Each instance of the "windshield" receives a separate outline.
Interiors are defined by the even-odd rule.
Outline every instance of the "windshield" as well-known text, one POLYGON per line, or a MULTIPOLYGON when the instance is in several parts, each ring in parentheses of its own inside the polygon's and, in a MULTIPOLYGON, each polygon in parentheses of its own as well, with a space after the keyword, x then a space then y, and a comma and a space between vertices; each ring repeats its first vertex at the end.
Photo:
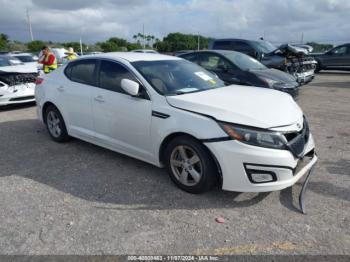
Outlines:
POLYGON ((259 51, 265 54, 271 53, 272 52, 276 50, 278 48, 274 46, 274 45, 269 42, 265 41, 254 41, 252 42, 259 51))
POLYGON ((242 70, 244 71, 251 70, 259 70, 266 69, 266 66, 261 63, 255 59, 249 56, 242 53, 236 52, 229 52, 225 53, 225 57, 226 57, 234 64, 242 70))
POLYGON ((26 55, 22 55, 24 56, 14 56, 17 58, 21 61, 25 63, 34 62, 35 62, 35 61, 32 56, 26 55))
POLYGON ((0 56, 0 67, 8 66, 17 65, 21 64, 21 61, 14 57, 6 56, 0 56))
POLYGON ((222 81, 209 72, 195 64, 185 60, 164 60, 160 61, 143 61, 133 62, 132 64, 148 82, 152 85, 155 90, 164 95, 177 95, 208 90, 225 86, 223 81, 222 81))

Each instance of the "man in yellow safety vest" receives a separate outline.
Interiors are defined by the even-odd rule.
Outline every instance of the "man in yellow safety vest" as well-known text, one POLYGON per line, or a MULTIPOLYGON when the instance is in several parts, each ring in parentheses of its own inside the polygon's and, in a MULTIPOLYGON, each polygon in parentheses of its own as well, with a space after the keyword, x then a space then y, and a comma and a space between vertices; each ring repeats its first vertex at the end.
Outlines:
POLYGON ((49 47, 45 46, 42 49, 42 55, 43 55, 39 62, 39 63, 43 64, 43 70, 45 74, 47 74, 51 72, 56 69, 57 69, 57 60, 54 54, 50 51, 49 47))

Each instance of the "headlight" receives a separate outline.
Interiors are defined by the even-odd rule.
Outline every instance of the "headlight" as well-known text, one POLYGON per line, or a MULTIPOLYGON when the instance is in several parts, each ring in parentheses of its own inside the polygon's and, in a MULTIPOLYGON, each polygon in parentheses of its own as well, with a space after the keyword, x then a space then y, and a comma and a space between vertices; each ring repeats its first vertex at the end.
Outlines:
POLYGON ((260 79, 268 85, 268 87, 279 90, 285 88, 287 88, 286 84, 284 82, 280 82, 272 79, 260 77, 260 79))
POLYGON ((220 122, 218 123, 224 131, 232 138, 239 141, 250 145, 270 148, 279 149, 285 149, 287 142, 285 138, 281 133, 272 131, 258 129, 248 128, 236 125, 220 122))

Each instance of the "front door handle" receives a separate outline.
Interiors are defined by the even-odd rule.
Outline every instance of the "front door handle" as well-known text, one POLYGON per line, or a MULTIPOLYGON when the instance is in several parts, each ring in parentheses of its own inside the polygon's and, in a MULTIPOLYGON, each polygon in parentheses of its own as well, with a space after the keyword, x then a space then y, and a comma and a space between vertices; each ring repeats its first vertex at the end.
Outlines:
POLYGON ((105 101, 101 95, 100 95, 96 97, 95 96, 94 100, 100 103, 104 103, 105 101))
POLYGON ((64 91, 64 87, 63 86, 59 86, 57 89, 58 91, 63 92, 64 91))

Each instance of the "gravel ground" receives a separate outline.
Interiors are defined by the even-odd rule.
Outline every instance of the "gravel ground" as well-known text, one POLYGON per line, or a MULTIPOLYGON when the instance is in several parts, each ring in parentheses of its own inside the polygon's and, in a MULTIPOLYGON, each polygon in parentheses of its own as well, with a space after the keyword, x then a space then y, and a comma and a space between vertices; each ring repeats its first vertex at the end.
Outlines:
POLYGON ((214 254, 218 255, 233 254, 350 254, 350 73, 326 73, 318 74, 316 80, 301 89, 298 101, 309 120, 315 139, 320 160, 311 178, 306 197, 307 216, 300 214, 297 209, 297 196, 301 187, 300 183, 291 188, 278 192, 260 194, 227 192, 217 190, 201 195, 192 195, 181 191, 172 184, 165 171, 131 158, 76 140, 61 145, 51 141, 44 127, 36 118, 34 105, 5 108, 0 111, 0 254, 214 254), (214 222, 217 216, 225 217, 225 223, 221 224, 214 222))

